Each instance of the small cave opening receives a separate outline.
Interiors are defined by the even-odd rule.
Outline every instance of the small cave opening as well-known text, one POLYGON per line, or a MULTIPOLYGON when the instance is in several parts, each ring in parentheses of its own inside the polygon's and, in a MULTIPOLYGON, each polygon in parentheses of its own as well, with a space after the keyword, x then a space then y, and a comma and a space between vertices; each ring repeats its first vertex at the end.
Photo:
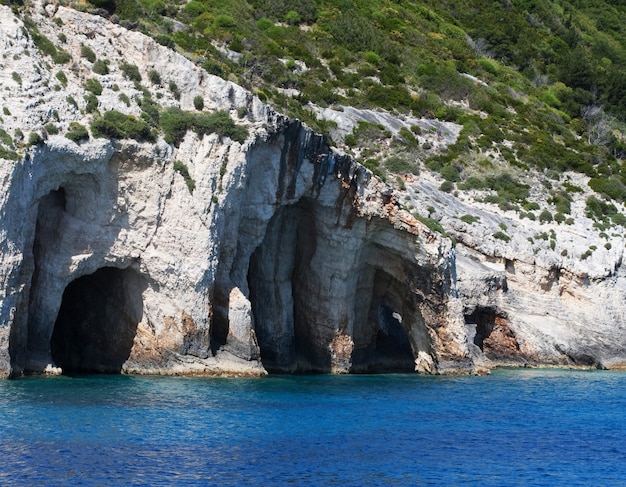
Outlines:
POLYGON ((467 325, 475 326, 474 344, 479 347, 486 357, 492 360, 507 361, 514 359, 524 358, 514 332, 509 325, 507 317, 500 313, 495 308, 489 307, 478 307, 471 313, 465 315, 465 321, 467 325))
POLYGON ((496 325, 496 318, 497 316, 495 308, 483 307, 478 307, 475 311, 469 314, 465 315, 465 324, 474 324, 476 327, 473 343, 477 346, 484 352, 484 344, 486 340, 488 340, 496 325))
POLYGON ((144 289, 140 275, 130 268, 122 269, 110 267, 102 267, 92 274, 80 277, 68 284, 63 294, 61 305, 55 322, 50 345, 52 358, 55 364, 62 368, 64 374, 96 373, 120 373, 123 365, 130 355, 138 324, 142 320, 143 310, 142 294, 144 289))

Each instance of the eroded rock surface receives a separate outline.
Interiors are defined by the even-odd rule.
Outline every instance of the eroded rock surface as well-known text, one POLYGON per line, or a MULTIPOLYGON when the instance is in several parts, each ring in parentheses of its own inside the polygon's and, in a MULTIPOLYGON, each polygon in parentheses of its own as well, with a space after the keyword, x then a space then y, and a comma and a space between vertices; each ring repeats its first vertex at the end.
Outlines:
POLYGON ((26 150, 21 160, 1 165, 0 228, 1 235, 0 370, 4 376, 32 373, 91 371, 178 374, 263 374, 267 371, 367 372, 384 370, 429 372, 472 371, 465 327, 454 285, 454 255, 451 244, 399 209, 391 190, 351 159, 330 149, 325 140, 297 122, 284 119, 239 87, 201 71, 190 62, 148 38, 99 18, 61 7, 42 10, 34 18, 40 31, 55 41, 62 29, 73 65, 63 90, 46 89, 56 78, 9 8, 0 6, 0 40, 7 48, 3 73, 22 69, 22 86, 8 81, 4 101, 12 114, 4 126, 33 132, 54 120, 61 132, 26 150), (89 116, 81 112, 84 79, 91 76, 90 63, 79 55, 83 43, 107 58, 110 73, 98 77, 104 88, 99 100, 99 111, 113 109, 140 116, 138 105, 120 102, 118 90, 132 98, 138 88, 121 74, 121 62, 134 62, 146 80, 151 69, 159 73, 163 86, 174 80, 180 91, 179 102, 161 86, 149 87, 161 104, 191 109, 194 95, 203 95, 206 110, 226 110, 250 131, 243 144, 217 135, 198 136, 189 132, 177 148, 160 140, 156 143, 95 139, 77 144, 62 136, 73 121, 88 126, 89 116), (196 185, 192 192, 174 162, 183 161, 196 185), (43 97, 41 103, 29 106, 38 89, 43 97), (66 100, 72 94, 78 108, 66 100))

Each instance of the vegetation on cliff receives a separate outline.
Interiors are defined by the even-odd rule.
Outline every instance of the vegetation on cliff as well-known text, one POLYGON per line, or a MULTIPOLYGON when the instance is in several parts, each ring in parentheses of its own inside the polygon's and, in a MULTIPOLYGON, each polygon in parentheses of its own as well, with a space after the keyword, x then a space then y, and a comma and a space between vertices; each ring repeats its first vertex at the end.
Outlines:
MULTIPOLYGON (((503 190, 510 179, 522 179, 527 169, 537 169, 553 179, 564 171, 579 171, 595 179, 592 188, 602 196, 622 202, 626 200, 626 173, 623 111, 626 107, 626 36, 619 22, 626 10, 626 2, 575 0, 500 0, 450 0, 445 2, 306 0, 295 3, 282 0, 189 1, 137 0, 95 0, 71 5, 101 15, 153 36, 159 43, 181 51, 211 73, 236 81, 291 115, 303 119, 315 129, 331 134, 335 123, 321 116, 320 108, 349 106, 385 110, 399 115, 435 119, 463 126, 457 141, 443 152, 428 146, 413 132, 379 134, 382 149, 362 159, 381 174, 416 172, 415 161, 443 175, 446 191, 467 187, 496 189, 498 203, 522 210, 528 198, 523 190, 503 190)), ((352 135, 336 137, 335 143, 352 152, 363 129, 360 125, 352 135)), ((49 48, 55 62, 61 62, 62 50, 49 48)))
MULTIPOLYGON (((568 201, 572 185, 560 175, 570 170, 588 175, 591 187, 606 206, 626 203, 626 124, 622 114, 626 108, 626 37, 618 21, 626 12, 625 1, 557 0, 457 0, 420 2, 381 0, 303 0, 296 3, 283 0, 185 1, 141 0, 92 0, 88 3, 68 0, 69 6, 108 18, 128 28, 144 32, 163 45, 179 51, 211 73, 239 83, 287 114, 305 120, 312 128, 333 137, 334 142, 391 184, 403 185, 397 174, 418 174, 421 168, 440 174, 444 192, 472 191, 478 200, 499 205, 502 210, 516 210, 521 217, 570 224, 568 201), (352 133, 341 133, 327 109, 340 113, 347 106, 384 111, 407 122, 398 131, 364 121, 355 125, 352 133), (460 132, 453 144, 434 146, 422 127, 412 121, 425 119, 458 125, 460 132), (543 176, 549 207, 540 213, 530 195, 530 173, 543 176)), ((137 67, 127 62, 119 67, 144 95, 136 100, 141 107, 141 120, 111 111, 100 114, 99 98, 102 88, 96 78, 85 81, 85 112, 95 114, 91 129, 93 136, 130 137, 148 141, 161 133, 169 143, 178 144, 184 131, 217 132, 241 141, 247 133, 225 114, 205 114, 203 97, 193 99, 197 113, 161 108, 143 85, 162 83, 156 70, 143 80, 137 67)), ((66 50, 47 39, 29 19, 27 4, 17 7, 36 46, 60 68, 56 76, 63 86, 68 82, 62 68, 69 60, 66 50)), ((109 72, 107 56, 84 46, 80 55, 92 63, 95 75, 109 72)), ((2 149, 11 158, 19 145, 14 139, 2 149)), ((181 96, 175 83, 169 83, 170 94, 181 96)), ((118 98, 130 107, 131 99, 123 92, 118 98)), ((82 133, 71 132, 71 138, 82 141, 82 133)), ((601 213, 610 220, 617 212, 601 213)))

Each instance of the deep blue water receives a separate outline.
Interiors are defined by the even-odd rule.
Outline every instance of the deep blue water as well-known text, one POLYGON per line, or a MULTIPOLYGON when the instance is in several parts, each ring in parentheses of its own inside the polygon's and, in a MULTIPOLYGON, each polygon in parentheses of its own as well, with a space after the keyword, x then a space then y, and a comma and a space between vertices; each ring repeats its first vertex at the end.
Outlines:
POLYGON ((285 376, 256 379, 205 379, 111 376, 39 378, 0 382, 0 485, 64 486, 69 485, 369 486, 454 485, 506 486, 591 485, 626 485, 626 373, 543 370, 505 370, 483 377, 363 376, 285 376))

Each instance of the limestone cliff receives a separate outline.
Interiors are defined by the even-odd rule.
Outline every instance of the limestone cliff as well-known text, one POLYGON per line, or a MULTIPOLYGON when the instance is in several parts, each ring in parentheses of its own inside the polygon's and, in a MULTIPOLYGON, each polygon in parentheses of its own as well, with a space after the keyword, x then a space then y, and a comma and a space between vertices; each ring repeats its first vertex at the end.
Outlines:
POLYGON ((465 326, 455 288, 455 264, 451 241, 439 237, 398 207, 390 189, 349 158, 331 149, 324 140, 297 121, 284 119, 238 86, 201 71, 187 59, 143 36, 97 17, 49 4, 31 17, 39 32, 70 54, 70 69, 55 65, 34 46, 31 34, 7 7, 0 7, 0 40, 4 49, 2 76, 5 132, 46 139, 29 147, 16 143, 20 158, 1 165, 0 227, 1 237, 0 369, 5 376, 27 373, 89 371, 178 374, 262 374, 268 371, 310 371, 355 372, 385 370, 437 372, 472 370, 465 326), (94 115, 87 113, 84 84, 93 77, 104 87, 97 100, 100 113, 113 109, 139 117, 142 111, 134 101, 148 90, 160 105, 192 110, 194 96, 203 96, 205 111, 225 110, 250 132, 242 144, 219 134, 197 135, 189 130, 180 144, 94 138, 77 143, 63 136, 79 123, 86 127, 94 115), (156 72, 160 81, 146 88, 122 76, 122 63, 137 65, 144 81, 156 72), (108 74, 93 74, 93 62, 80 55, 86 45, 106 61, 108 74), (42 128, 56 123, 58 135, 42 128), (175 81, 178 94, 163 88, 175 81))
MULTIPOLYGON (((71 57, 68 64, 56 64, 33 43, 33 32, 6 7, 0 6, 2 125, 5 148, 0 171, 0 372, 3 376, 80 371, 177 374, 261 374, 274 371, 368 372, 373 371, 474 372, 498 365, 542 365, 620 367, 626 362, 625 307, 626 285, 621 264, 625 242, 619 234, 599 238, 584 215, 584 203, 573 201, 575 224, 568 227, 533 222, 438 190, 434 176, 405 177, 405 189, 395 191, 299 122, 282 117, 242 88, 202 71, 183 56, 103 18, 50 4, 33 8, 32 25, 71 57), (167 144, 159 133, 152 142, 89 137, 75 142, 67 137, 79 124, 86 128, 94 118, 86 88, 92 78, 103 88, 96 98, 98 113, 114 110, 141 119, 148 98, 160 106, 194 110, 194 98, 202 96, 205 112, 225 111, 250 134, 241 143, 225 135, 186 133, 179 144, 167 144), (429 229, 407 211, 415 208, 439 221, 453 240, 429 229), (84 48, 88 47, 107 65, 98 75, 84 48), (141 81, 124 76, 124 64, 137 66, 141 81), (509 241, 493 237, 500 228, 510 233, 509 241), (596 251, 583 256, 590 244, 596 251)), ((443 146, 459 134, 453 124, 442 125, 432 132, 443 146)), ((364 112, 346 109, 344 120, 353 124, 364 112)), ((389 115, 367 113, 385 122, 389 115)))

